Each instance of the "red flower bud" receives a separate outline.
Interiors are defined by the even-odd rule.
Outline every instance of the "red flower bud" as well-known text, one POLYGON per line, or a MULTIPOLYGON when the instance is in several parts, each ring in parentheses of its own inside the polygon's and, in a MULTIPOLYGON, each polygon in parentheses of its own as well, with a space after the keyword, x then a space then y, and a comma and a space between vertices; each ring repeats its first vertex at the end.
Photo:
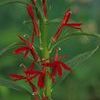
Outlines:
POLYGON ((33 27, 35 34, 39 37, 40 36, 40 32, 39 28, 38 23, 35 17, 33 8, 31 4, 27 6, 28 15, 31 17, 33 25, 34 29, 33 27))
POLYGON ((47 19, 47 3, 46 5, 47 1, 46 0, 42 0, 42 6, 45 18, 46 17, 47 19))
POLYGON ((69 20, 71 16, 72 12, 69 10, 68 9, 65 13, 64 17, 61 24, 63 25, 67 23, 68 23, 69 20))

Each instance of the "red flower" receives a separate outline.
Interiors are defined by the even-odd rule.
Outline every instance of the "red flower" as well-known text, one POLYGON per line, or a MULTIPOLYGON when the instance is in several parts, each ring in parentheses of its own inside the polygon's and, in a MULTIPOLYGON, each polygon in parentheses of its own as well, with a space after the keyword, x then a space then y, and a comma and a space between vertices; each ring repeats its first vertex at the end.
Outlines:
POLYGON ((41 73, 39 71, 35 71, 34 68, 34 63, 32 63, 29 68, 26 68, 23 64, 22 68, 23 66, 24 75, 15 74, 11 74, 10 77, 15 81, 21 80, 25 80, 27 82, 31 82, 33 79, 34 78, 39 74, 41 73))
POLYGON ((71 11, 69 10, 67 11, 66 12, 60 26, 57 31, 52 40, 53 42, 57 41, 58 37, 59 38, 62 31, 65 26, 71 27, 77 29, 81 30, 79 29, 81 29, 80 25, 81 27, 81 23, 69 23, 69 22, 71 15, 71 11))
POLYGON ((45 83, 44 85, 45 82, 45 80, 46 72, 44 71, 42 71, 38 77, 38 85, 40 88, 44 88, 45 83))
POLYGON ((24 37, 19 36, 20 39, 23 43, 24 41, 25 46, 23 46, 19 48, 14 51, 15 54, 19 54, 24 53, 24 57, 27 57, 29 53, 29 51, 32 55, 35 61, 38 61, 39 59, 39 57, 36 51, 35 50, 34 46, 33 45, 30 41, 23 38, 24 37))
POLYGON ((34 63, 32 63, 29 68, 26 68, 23 64, 22 68, 23 66, 24 75, 14 74, 12 74, 10 75, 11 79, 15 80, 13 81, 25 80, 27 83, 28 81, 28 83, 30 86, 34 94, 35 98, 35 100, 39 100, 38 97, 39 99, 38 94, 38 90, 34 84, 33 85, 32 81, 40 72, 39 71, 35 71, 34 68, 34 63))
MULTIPOLYGON (((39 73, 35 72, 38 74, 35 74, 36 77, 37 75, 38 79, 38 87, 43 88, 44 88, 45 83, 44 85, 45 81, 45 79, 46 73, 42 71, 37 72, 39 73)), ((34 75, 34 70, 33 72, 32 69, 30 73, 30 71, 27 71, 27 74, 31 74, 32 75, 33 74, 34 75)))
POLYGON ((57 74, 61 77, 62 77, 62 68, 63 68, 68 71, 71 71, 71 68, 66 64, 60 61, 59 62, 59 58, 61 58, 61 56, 58 56, 58 50, 56 50, 56 55, 55 53, 54 61, 50 62, 51 63, 48 62, 41 64, 46 67, 51 67, 52 68, 52 72, 51 76, 54 82, 55 80, 55 78, 57 74))
POLYGON ((42 0, 42 6, 45 18, 46 17, 47 19, 47 7, 46 3, 47 1, 46 0, 42 0))
MULTIPOLYGON (((27 6, 27 11, 29 16, 31 17, 33 25, 34 28, 33 28, 36 35, 39 36, 40 36, 40 32, 39 28, 38 23, 35 17, 33 8, 31 4, 27 6)), ((35 1, 34 2, 35 4, 35 1)))
POLYGON ((11 74, 10 76, 14 81, 23 80, 24 80, 30 84, 31 84, 33 79, 36 77, 38 77, 38 85, 41 89, 42 88, 44 87, 45 77, 46 74, 45 71, 38 71, 34 70, 34 64, 33 62, 29 68, 24 67, 26 66, 21 66, 23 67, 24 75, 15 74, 11 74))

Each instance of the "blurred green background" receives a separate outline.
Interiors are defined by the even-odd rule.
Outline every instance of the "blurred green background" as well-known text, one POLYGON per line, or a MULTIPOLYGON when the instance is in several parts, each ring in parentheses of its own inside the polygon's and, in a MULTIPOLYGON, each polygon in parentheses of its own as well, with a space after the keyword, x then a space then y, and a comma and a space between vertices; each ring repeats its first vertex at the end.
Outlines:
MULTIPOLYGON (((61 84, 57 86, 56 87, 54 91, 54 100, 100 100, 100 49, 98 49, 96 53, 94 55, 84 62, 76 66, 75 73, 75 75, 69 75, 69 77, 61 84)), ((48 0, 48 10, 49 18, 51 19, 58 18, 62 18, 66 9, 71 9, 73 13, 72 19, 80 22, 83 24, 82 27, 83 31, 88 33, 91 34, 100 33, 100 27, 99 29, 100 23, 100 0, 48 0)), ((24 21, 29 19, 28 15, 27 15, 25 6, 20 4, 10 4, 6 5, 0 6, 0 51, 4 50, 7 46, 19 40, 17 36, 17 35, 21 34, 22 35, 27 34, 31 34, 31 25, 29 24, 24 24, 24 21)), ((81 36, 82 37, 77 37, 71 38, 60 45, 61 48, 65 48, 60 52, 63 54, 67 54, 69 59, 65 59, 65 61, 69 60, 77 55, 93 49, 97 47, 96 46, 100 44, 100 40, 98 40, 95 38, 91 37, 81 36)), ((22 62, 29 66, 30 62, 27 58, 24 60, 22 56, 17 56, 12 54, 13 50, 14 50, 15 46, 9 50, 1 55, 0 56, 0 78, 10 79, 9 78, 9 74, 12 73, 20 72, 20 68, 18 67, 22 62)), ((0 100, 30 100, 29 96, 23 93, 18 92, 12 89, 7 88, 3 86, 0 86, 0 100)), ((57 22, 56 24, 52 23, 54 24, 49 24, 49 33, 50 35, 56 32, 58 24, 57 22)), ((0 4, 1 3, 8 0, 0 0, 0 4)), ((22 0, 25 1, 30 1, 28 0, 22 0)), ((22 85, 24 85, 23 82, 22 85)))

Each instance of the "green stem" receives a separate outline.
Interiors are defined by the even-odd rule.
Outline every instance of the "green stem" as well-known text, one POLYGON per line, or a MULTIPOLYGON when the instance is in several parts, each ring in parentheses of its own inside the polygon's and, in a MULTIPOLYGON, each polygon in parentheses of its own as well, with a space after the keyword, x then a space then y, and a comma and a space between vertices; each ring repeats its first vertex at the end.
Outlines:
MULTIPOLYGON (((49 62, 50 52, 49 54, 48 45, 48 40, 47 27, 47 19, 43 19, 45 20, 41 20, 40 24, 41 36, 40 42, 42 42, 40 44, 42 45, 39 47, 43 48, 41 50, 42 58, 44 59, 48 59, 48 63, 49 62)), ((51 97, 51 91, 52 85, 52 81, 48 74, 51 70, 49 69, 51 68, 47 68, 46 71, 46 75, 45 84, 45 88, 43 92, 46 94, 44 95, 48 97, 48 100, 52 100, 51 97)))

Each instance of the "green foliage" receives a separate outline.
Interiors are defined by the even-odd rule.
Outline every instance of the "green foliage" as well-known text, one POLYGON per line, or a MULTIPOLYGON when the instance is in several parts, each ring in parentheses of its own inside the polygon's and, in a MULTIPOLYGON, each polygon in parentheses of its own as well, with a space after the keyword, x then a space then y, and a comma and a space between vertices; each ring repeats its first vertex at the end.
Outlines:
POLYGON ((1 50, 0 51, 0 56, 2 56, 2 55, 13 47, 15 47, 13 46, 17 43, 13 43, 9 45, 8 46, 1 50))
MULTIPOLYGON (((80 0, 80 2, 73 0, 67 0, 63 1, 59 0, 51 0, 50 2, 51 4, 54 3, 53 7, 52 7, 52 11, 50 11, 49 16, 53 16, 52 15, 57 17, 57 15, 62 16, 63 12, 60 12, 61 11, 64 11, 59 8, 64 8, 65 10, 64 5, 67 5, 69 1, 71 2, 73 1, 71 8, 73 11, 73 12, 75 11, 75 7, 80 9, 79 14, 75 15, 79 17, 78 21, 79 20, 82 20, 83 26, 85 22, 87 25, 89 21, 89 20, 93 21, 97 26, 96 25, 97 31, 93 33, 99 33, 99 27, 98 23, 100 23, 99 21, 96 22, 97 19, 100 19, 100 17, 98 13, 96 12, 99 12, 98 8, 95 4, 95 9, 93 9, 95 3, 96 5, 97 1, 98 0, 89 0, 93 2, 91 3, 92 2, 87 3, 85 2, 86 0, 80 0), (53 10, 54 10, 53 8, 57 8, 56 9, 56 14, 53 10), (89 9, 86 8, 90 7, 89 8, 89 9), (83 1, 83 3, 81 2, 83 1), (57 6, 58 4, 58 8, 57 6)), ((85 96, 86 98, 88 94, 87 92, 88 88, 83 86, 82 88, 82 83, 78 81, 77 83, 75 78, 74 81, 72 81, 68 83, 64 82, 70 78, 70 80, 73 79, 74 75, 64 72, 64 77, 55 87, 56 90, 59 90, 62 86, 64 91, 61 90, 60 92, 62 92, 60 96, 57 91, 57 95, 55 95, 57 99, 58 100, 89 100, 93 99, 94 93, 91 95, 91 99, 86 99, 85 96), (65 94, 70 98, 65 99, 63 95, 65 94), (57 98, 58 96, 62 97, 61 96, 62 94, 63 98, 57 98), (81 98, 77 99, 77 97, 78 96, 81 98), (66 86, 66 87, 64 87, 64 83, 66 86), (72 98, 70 97, 69 96, 72 96, 72 98), (67 86, 67 85, 69 86, 68 88, 67 86), (71 77, 69 76, 72 75, 71 77), (69 85, 67 84, 71 84, 69 85), (72 85, 72 89, 71 87, 72 85), (86 88, 86 92, 85 90, 86 88), (82 89, 79 89, 80 88, 82 89), (68 92, 67 90, 68 89, 68 92), (76 90, 73 90, 74 89, 76 90)), ((95 70, 95 66, 96 68, 97 66, 98 70, 96 69, 94 77, 94 80, 91 82, 89 76, 93 70, 91 71, 89 71, 89 75, 83 73, 85 78, 88 77, 88 81, 90 81, 90 83, 87 84, 90 85, 91 85, 93 82, 95 87, 94 87, 96 91, 96 95, 99 94, 100 94, 100 91, 97 89, 100 87, 99 82, 100 84, 100 78, 99 80, 100 74, 97 74, 97 72, 100 73, 99 68, 100 64, 99 60, 100 56, 100 53, 97 54, 94 60, 92 60, 92 63, 94 63, 94 65, 92 65, 88 63, 84 64, 84 61, 91 57, 92 58, 94 53, 98 50, 99 53, 100 51, 97 49, 99 49, 99 45, 95 45, 96 49, 95 47, 93 50, 88 51, 88 49, 90 49, 94 47, 88 48, 86 46, 87 51, 74 57, 74 50, 72 53, 72 57, 71 61, 70 58, 66 63, 70 66, 72 67, 73 71, 75 71, 79 69, 78 64, 80 67, 80 65, 87 66, 88 70, 90 70, 92 66, 95 70), (98 77, 98 81, 97 81, 95 77, 98 77), (95 64, 96 63, 98 64, 95 64)), ((24 16, 26 15, 24 13, 20 11, 20 7, 13 10, 12 7, 12 5, 8 5, 9 4, 17 4, 26 5, 28 0, 23 0, 24 2, 23 4, 20 0, 18 1, 13 1, 9 2, 5 0, 1 0, 0 3, 1 3, 0 11, 3 17, 5 16, 14 17, 13 13, 13 11, 16 17, 19 13, 20 14, 24 16), (7 11, 3 11, 1 8, 2 7, 4 8, 7 3, 8 6, 9 7, 5 8, 7 11), (8 11, 8 13, 5 13, 7 12, 8 11)), ((92 41, 91 45, 92 44, 99 39, 100 42, 100 34, 95 34, 89 33, 89 34, 82 32, 84 33, 80 33, 76 32, 76 33, 66 35, 66 39, 65 37, 63 38, 62 36, 61 40, 59 40, 57 44, 55 44, 53 48, 60 44, 62 45, 62 42, 64 42, 68 39, 72 38, 73 37, 78 37, 83 36, 96 38, 92 41)), ((17 92, 25 93, 30 95, 30 91, 29 93, 25 88, 21 87, 14 82, 4 79, 0 79, 0 85, 6 86, 7 87, 19 91, 17 92)), ((5 47, 5 43, 1 44, 0 42, 0 47, 1 47, 2 44, 5 48, 4 49, 0 49, 0 57, 5 53, 9 51, 12 47, 13 48, 16 43, 13 43, 6 47, 5 47)), ((50 24, 54 24, 55 28, 56 27, 61 20, 61 18, 57 18, 52 20, 51 20, 47 23, 50 24), (56 23, 57 25, 55 25, 56 23)), ((23 24, 20 23, 20 25, 15 26, 20 30, 16 31, 19 33, 22 29, 22 33, 25 28, 26 28, 23 24)), ((49 31, 50 37, 53 32, 53 30, 55 30, 53 27, 51 31, 49 31)), ((10 38, 16 38, 11 36, 12 33, 15 34, 12 32, 10 34, 8 29, 9 37, 10 38)), ((8 70, 8 68, 6 69, 2 67, 1 69, 0 67, 0 71, 5 70, 9 71, 8 70)), ((0 34, 1 38, 0 39, 5 40, 2 37, 3 32, 0 31, 1 35, 0 34)), ((84 84, 87 83, 87 80, 83 80, 85 81, 82 81, 84 84)), ((23 21, 24 20, 28 20, 25 16, 25 19, 22 19, 22 23, 23 21)), ((3 56, 5 61, 7 55, 3 56)), ((26 21, 25 24, 27 23, 31 23, 30 21, 26 21)), ((10 96, 9 99, 7 97, 7 100, 12 100, 10 96)), ((30 29, 25 32, 30 33, 30 29)), ((3 23, 0 23, 0 26, 1 28, 3 23)), ((4 20, 4 24, 8 23, 4 20)), ((71 39, 69 43, 71 43, 72 40, 71 39)), ((13 30, 13 25, 11 25, 12 28, 13 30)), ((6 29, 8 27, 5 27, 5 31, 6 29)), ((77 43, 73 44, 76 45, 77 45, 77 43)), ((19 100, 20 100, 20 96, 19 95, 19 100)), ((13 21, 14 22, 16 19, 13 20, 13 21)), ((70 51, 68 47, 67 49, 70 51)), ((61 51, 64 53, 66 52, 61 51)), ((93 28, 89 29, 92 30, 92 29, 93 28)), ((79 47, 82 48, 82 46, 79 47)), ((77 48, 76 46, 75 50, 77 48)), ((18 63, 17 60, 16 63, 18 63)), ((78 72, 81 73, 81 71, 78 72)), ((18 96, 17 93, 16 96, 18 96)), ((19 23, 18 21, 16 22, 19 23)), ((7 66, 9 67, 8 64, 7 66)), ((82 69, 81 67, 79 68, 82 69)), ((75 19, 74 17, 73 19, 75 19)), ((68 51, 67 53, 69 53, 68 51)), ((91 78, 93 78, 92 76, 91 78)), ((1 97, 0 98, 2 100, 1 97)), ((6 20, 6 17, 5 18, 6 20)), ((21 21, 21 18, 20 19, 21 21)), ((88 30, 88 27, 87 28, 88 30)), ((83 29, 84 31, 84 28, 83 29)), ((11 65, 12 67, 12 64, 11 65)))
POLYGON ((0 85, 3 86, 13 89, 19 92, 24 93, 31 95, 31 93, 24 88, 16 84, 16 83, 9 80, 0 78, 0 85))

